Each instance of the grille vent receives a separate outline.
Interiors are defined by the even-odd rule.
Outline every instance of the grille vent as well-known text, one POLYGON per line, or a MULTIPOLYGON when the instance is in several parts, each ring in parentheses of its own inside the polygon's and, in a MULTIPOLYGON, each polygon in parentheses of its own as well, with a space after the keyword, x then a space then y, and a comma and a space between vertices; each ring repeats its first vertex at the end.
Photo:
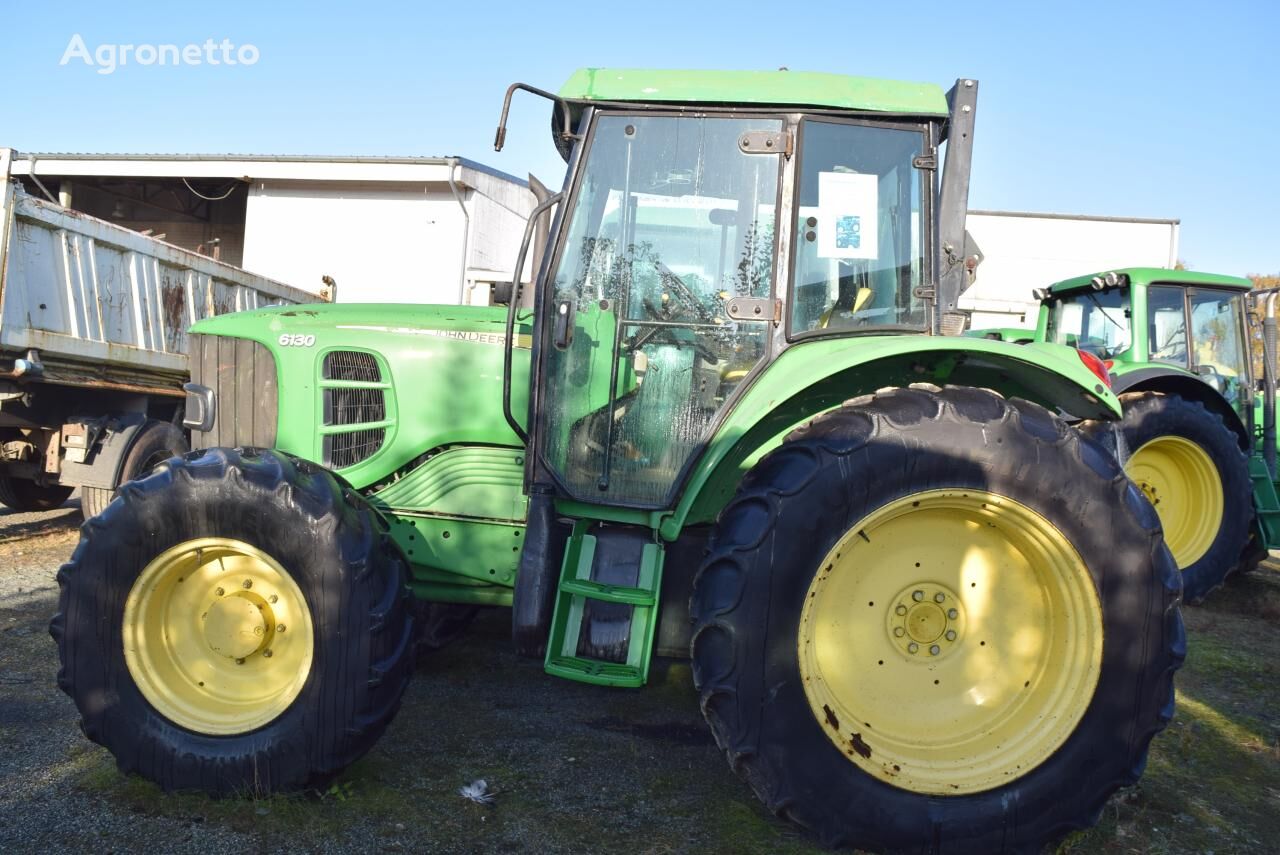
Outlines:
MULTIPOLYGON (((358 427, 369 423, 383 421, 386 417, 385 390, 373 388, 326 388, 324 392, 324 420, 326 425, 335 426, 352 425, 351 431, 326 435, 324 439, 323 450, 326 465, 336 469, 350 467, 370 457, 380 449, 385 439, 385 428, 358 427)), ((382 377, 378 363, 371 354, 353 351, 333 351, 326 355, 323 364, 323 376, 327 381, 381 383, 382 377)))
POLYGON ((368 458, 378 451, 384 441, 385 431, 381 428, 357 430, 349 433, 327 435, 324 440, 324 453, 326 465, 334 469, 340 469, 352 466, 368 458))
POLYGON ((376 359, 369 353, 350 351, 333 351, 326 355, 323 366, 323 374, 325 379, 345 381, 370 382, 380 382, 382 378, 376 359))

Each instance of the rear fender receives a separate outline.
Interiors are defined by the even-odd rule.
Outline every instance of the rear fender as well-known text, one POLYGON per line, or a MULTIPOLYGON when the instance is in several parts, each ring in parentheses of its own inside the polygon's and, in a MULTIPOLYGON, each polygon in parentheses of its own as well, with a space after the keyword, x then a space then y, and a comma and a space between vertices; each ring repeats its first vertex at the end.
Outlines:
POLYGON ((962 385, 993 389, 1008 397, 1021 397, 1056 411, 1096 419, 1116 419, 1121 413, 1117 397, 1083 363, 1074 349, 1045 343, 1013 344, 992 340, 961 337, 878 336, 852 340, 848 338, 818 340, 789 347, 752 383, 726 418, 690 474, 675 511, 664 519, 661 530, 664 539, 675 540, 684 525, 713 520, 735 491, 743 473, 801 423, 854 397, 888 387, 922 383, 962 385))

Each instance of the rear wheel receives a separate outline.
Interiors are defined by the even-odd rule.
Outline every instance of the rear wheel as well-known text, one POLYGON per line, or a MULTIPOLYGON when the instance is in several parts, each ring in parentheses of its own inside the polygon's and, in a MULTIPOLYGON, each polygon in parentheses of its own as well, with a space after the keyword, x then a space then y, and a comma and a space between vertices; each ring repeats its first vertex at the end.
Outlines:
POLYGON ((87 522, 72 560, 59 571, 60 606, 50 628, 60 653, 59 685, 76 701, 85 735, 112 751, 122 771, 138 773, 167 789, 198 789, 218 794, 263 793, 318 785, 369 750, 397 710, 413 664, 413 624, 405 563, 372 508, 333 475, 314 465, 271 451, 214 449, 163 464, 153 475, 122 487, 120 498, 87 522))
POLYGON ((14 478, 5 474, 0 474, 0 503, 14 510, 21 511, 35 511, 48 510, 59 507, 68 499, 74 488, 58 484, 42 485, 28 479, 14 478))
MULTIPOLYGON (((145 477, 161 463, 173 457, 179 457, 189 452, 189 445, 183 432, 170 423, 150 419, 142 427, 122 462, 118 480, 122 484, 145 477)), ((83 514, 87 518, 101 514, 114 498, 117 490, 94 487, 83 487, 81 501, 83 514)))
MULTIPOLYGON (((1122 393, 1123 419, 1119 424, 1129 453, 1124 470, 1152 502, 1163 526, 1165 540, 1183 576, 1185 601, 1198 604, 1246 559, 1253 511, 1252 489, 1247 460, 1234 433, 1219 416, 1197 401, 1157 392, 1122 393)), ((1094 436, 1114 429, 1109 423, 1087 422, 1081 428, 1094 436)))
POLYGON ((1177 604, 1179 581, 1153 511, 1109 455, 1037 406, 971 388, 895 390, 858 400, 812 421, 752 469, 720 519, 694 592, 694 672, 705 715, 732 765, 775 812, 815 832, 827 845, 872 849, 963 852, 1032 851, 1070 830, 1094 823, 1109 793, 1139 777, 1150 739, 1173 715, 1172 676, 1186 648, 1177 604))

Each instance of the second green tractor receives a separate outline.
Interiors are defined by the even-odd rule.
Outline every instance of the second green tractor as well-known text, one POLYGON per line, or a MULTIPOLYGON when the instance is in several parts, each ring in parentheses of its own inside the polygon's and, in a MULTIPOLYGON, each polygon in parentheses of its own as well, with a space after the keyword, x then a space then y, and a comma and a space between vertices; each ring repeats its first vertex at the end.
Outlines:
POLYGON ((1253 357, 1265 329, 1275 330, 1274 294, 1254 292, 1248 279, 1199 272, 1150 268, 1127 268, 1061 281, 1039 292, 1041 308, 1036 329, 976 331, 970 335, 1024 342, 1056 342, 1086 351, 1105 363, 1124 412, 1119 422, 1083 420, 1078 427, 1114 449, 1131 477, 1150 499, 1162 521, 1165 538, 1184 578, 1184 599, 1197 604, 1234 573, 1252 571, 1271 549, 1280 547, 1275 478, 1274 340, 1269 354, 1253 357))

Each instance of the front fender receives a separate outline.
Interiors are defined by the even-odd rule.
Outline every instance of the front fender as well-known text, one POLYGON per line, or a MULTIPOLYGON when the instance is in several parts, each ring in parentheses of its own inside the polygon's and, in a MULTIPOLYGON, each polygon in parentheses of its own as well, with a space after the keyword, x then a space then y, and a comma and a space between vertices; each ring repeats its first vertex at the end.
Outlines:
POLYGON ((1020 345, 969 337, 878 336, 862 338, 821 339, 790 346, 759 375, 734 406, 691 471, 674 512, 663 520, 662 535, 673 540, 684 525, 712 520, 733 494, 743 473, 799 424, 856 396, 887 387, 924 383, 964 385, 994 389, 1007 397, 1021 397, 1057 410, 1088 418, 1113 419, 1122 415, 1117 397, 1083 364, 1074 348, 1037 342, 1020 345))

